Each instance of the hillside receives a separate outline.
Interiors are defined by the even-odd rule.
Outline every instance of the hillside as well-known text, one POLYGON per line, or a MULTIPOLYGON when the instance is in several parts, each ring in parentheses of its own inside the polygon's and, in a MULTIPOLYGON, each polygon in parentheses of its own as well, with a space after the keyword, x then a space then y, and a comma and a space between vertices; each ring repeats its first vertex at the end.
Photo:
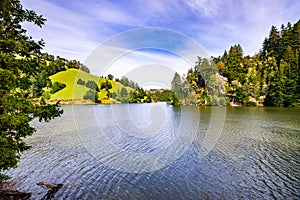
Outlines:
MULTIPOLYGON (((133 91, 135 89, 128 87, 126 87, 120 83, 113 80, 109 80, 105 78, 101 78, 96 76, 77 69, 72 68, 64 71, 59 72, 49 77, 53 85, 56 81, 60 83, 65 84, 64 88, 50 95, 50 100, 63 100, 67 101, 74 100, 83 100, 86 93, 92 89, 84 85, 81 85, 76 82, 80 79, 86 83, 90 81, 97 83, 99 89, 101 88, 101 84, 107 81, 111 84, 112 88, 108 90, 111 94, 114 93, 118 93, 122 88, 126 88, 128 92, 129 91, 133 91)), ((108 98, 107 94, 107 90, 102 89, 98 93, 98 99, 102 101, 102 103, 119 103, 112 98, 108 98)))

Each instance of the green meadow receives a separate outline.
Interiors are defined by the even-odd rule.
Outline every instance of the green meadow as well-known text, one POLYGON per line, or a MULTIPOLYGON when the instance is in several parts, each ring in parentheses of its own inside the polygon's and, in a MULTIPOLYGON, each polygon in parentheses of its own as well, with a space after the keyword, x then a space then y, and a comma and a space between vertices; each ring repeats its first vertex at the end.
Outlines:
MULTIPOLYGON (((96 76, 77 69, 72 68, 70 69, 65 70, 67 71, 62 71, 50 76, 50 80, 52 81, 52 84, 56 82, 62 83, 66 85, 66 87, 61 90, 60 90, 55 93, 50 95, 50 100, 70 100, 83 99, 83 96, 91 89, 87 87, 86 86, 77 84, 77 81, 80 79, 86 82, 89 81, 93 81, 97 83, 99 88, 101 87, 101 83, 103 83, 107 80, 111 83, 112 87, 109 91, 112 93, 122 89, 124 87, 129 91, 133 91, 133 89, 132 88, 123 86, 121 83, 96 76)), ((107 103, 111 103, 111 100, 106 98, 107 96, 107 91, 101 89, 99 93, 98 91, 98 98, 107 103)))

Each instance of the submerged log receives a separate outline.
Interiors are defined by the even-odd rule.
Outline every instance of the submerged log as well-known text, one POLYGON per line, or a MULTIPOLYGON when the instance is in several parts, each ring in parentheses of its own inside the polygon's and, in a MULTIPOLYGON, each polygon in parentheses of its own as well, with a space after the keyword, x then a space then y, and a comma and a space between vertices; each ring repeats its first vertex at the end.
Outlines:
POLYGON ((30 199, 30 198, 32 194, 32 193, 21 192, 16 190, 0 190, 0 200, 25 200, 30 199))
POLYGON ((44 197, 43 196, 42 200, 49 200, 53 199, 57 191, 62 187, 63 187, 63 184, 58 184, 46 182, 44 182, 43 181, 36 184, 40 186, 43 188, 48 190, 48 191, 44 197))

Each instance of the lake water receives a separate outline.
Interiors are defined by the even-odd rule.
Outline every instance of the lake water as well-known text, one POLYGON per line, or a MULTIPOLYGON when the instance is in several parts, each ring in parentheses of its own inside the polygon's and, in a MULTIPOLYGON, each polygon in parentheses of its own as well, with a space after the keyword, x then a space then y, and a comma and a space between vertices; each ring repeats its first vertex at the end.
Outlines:
POLYGON ((33 199, 40 199, 47 192, 35 183, 42 181, 63 183, 64 187, 56 193, 57 199, 300 199, 300 109, 262 108, 230 108, 208 107, 173 107, 163 103, 152 104, 92 105, 85 105, 63 106, 64 112, 63 116, 48 123, 32 122, 38 131, 26 141, 33 147, 22 154, 22 158, 18 168, 10 170, 6 173, 18 182, 18 189, 33 193, 33 199))

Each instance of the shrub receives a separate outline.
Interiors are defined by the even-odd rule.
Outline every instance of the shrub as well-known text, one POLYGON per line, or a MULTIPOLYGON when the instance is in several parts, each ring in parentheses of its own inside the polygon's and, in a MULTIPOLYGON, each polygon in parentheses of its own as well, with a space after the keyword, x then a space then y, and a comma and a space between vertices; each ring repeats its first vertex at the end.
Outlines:
POLYGON ((66 85, 62 83, 58 82, 55 82, 52 86, 50 93, 53 94, 60 90, 61 90, 66 87, 66 85))
POLYGON ((77 84, 80 85, 85 85, 85 81, 81 79, 78 79, 77 84))

